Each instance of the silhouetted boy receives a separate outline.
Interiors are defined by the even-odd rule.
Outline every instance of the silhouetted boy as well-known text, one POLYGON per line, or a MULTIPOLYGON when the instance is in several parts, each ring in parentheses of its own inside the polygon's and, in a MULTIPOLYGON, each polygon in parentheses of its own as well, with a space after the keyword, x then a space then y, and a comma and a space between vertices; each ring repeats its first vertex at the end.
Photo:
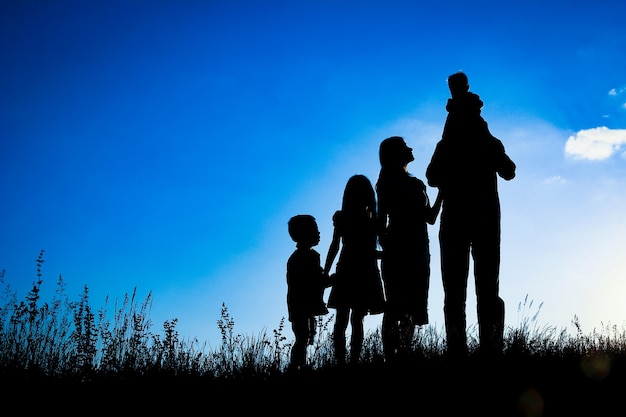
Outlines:
POLYGON ((287 302, 289 317, 296 342, 292 345, 290 369, 297 370, 306 365, 306 347, 312 343, 316 330, 316 316, 329 314, 323 299, 323 295, 327 280, 323 273, 319 253, 312 248, 320 242, 320 235, 317 223, 313 216, 303 214, 292 217, 288 223, 288 231, 291 238, 296 244, 296 248, 287 262, 287 302))
POLYGON ((483 102, 477 94, 469 91, 469 84, 467 76, 464 72, 459 71, 453 74, 448 77, 448 86, 452 97, 447 101, 446 108, 448 115, 444 127, 442 139, 458 137, 460 135, 467 135, 470 131, 475 135, 480 135, 491 136, 487 123, 481 115, 481 110, 483 106, 483 102))

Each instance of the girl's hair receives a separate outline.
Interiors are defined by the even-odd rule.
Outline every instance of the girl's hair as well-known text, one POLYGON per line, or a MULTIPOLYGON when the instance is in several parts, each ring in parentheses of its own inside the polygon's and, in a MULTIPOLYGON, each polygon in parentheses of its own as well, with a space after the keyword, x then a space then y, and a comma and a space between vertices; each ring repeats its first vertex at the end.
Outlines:
POLYGON ((372 217, 376 217, 376 202, 374 189, 369 179, 365 175, 357 174, 349 178, 344 191, 342 205, 342 210, 347 211, 360 211, 365 210, 370 213, 372 217))

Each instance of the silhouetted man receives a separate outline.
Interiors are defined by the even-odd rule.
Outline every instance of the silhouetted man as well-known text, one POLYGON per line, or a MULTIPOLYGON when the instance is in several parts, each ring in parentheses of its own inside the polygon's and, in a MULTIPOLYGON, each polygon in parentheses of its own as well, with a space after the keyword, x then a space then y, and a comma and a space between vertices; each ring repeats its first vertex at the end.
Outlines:
POLYGON ((460 72, 449 76, 448 83, 452 97, 447 104, 448 115, 444 128, 442 138, 437 145, 426 172, 427 181, 430 186, 439 188, 443 201, 439 235, 444 296, 444 313, 448 352, 453 355, 463 355, 467 354, 466 331, 466 304, 470 254, 473 258, 480 343, 480 350, 487 353, 501 351, 503 342, 504 320, 504 303, 499 294, 500 238, 500 205, 497 187, 497 175, 506 180, 514 179, 516 166, 506 153, 502 142, 491 134, 481 114, 482 103, 479 96, 469 91, 469 84, 464 73, 460 72))

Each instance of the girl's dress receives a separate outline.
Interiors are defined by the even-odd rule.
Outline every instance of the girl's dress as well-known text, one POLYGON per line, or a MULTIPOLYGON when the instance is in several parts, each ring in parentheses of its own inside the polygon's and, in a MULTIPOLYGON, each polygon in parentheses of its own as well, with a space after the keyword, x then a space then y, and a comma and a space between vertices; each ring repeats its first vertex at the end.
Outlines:
POLYGON ((327 306, 335 309, 347 308, 370 314, 379 314, 383 312, 384 306, 384 292, 378 265, 377 248, 376 220, 367 212, 349 213, 338 209, 333 216, 334 227, 341 237, 342 241, 342 248, 337 262, 335 280, 328 299, 327 306))

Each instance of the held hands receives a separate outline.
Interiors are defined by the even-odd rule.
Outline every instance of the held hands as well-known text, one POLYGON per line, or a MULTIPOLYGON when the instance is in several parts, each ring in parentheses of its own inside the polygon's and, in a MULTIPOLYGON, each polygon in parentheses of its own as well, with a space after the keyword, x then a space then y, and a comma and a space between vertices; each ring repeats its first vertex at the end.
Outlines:
POLYGON ((336 281, 336 273, 333 273, 329 275, 326 271, 323 274, 323 282, 324 288, 328 288, 334 286, 334 285, 336 281))

